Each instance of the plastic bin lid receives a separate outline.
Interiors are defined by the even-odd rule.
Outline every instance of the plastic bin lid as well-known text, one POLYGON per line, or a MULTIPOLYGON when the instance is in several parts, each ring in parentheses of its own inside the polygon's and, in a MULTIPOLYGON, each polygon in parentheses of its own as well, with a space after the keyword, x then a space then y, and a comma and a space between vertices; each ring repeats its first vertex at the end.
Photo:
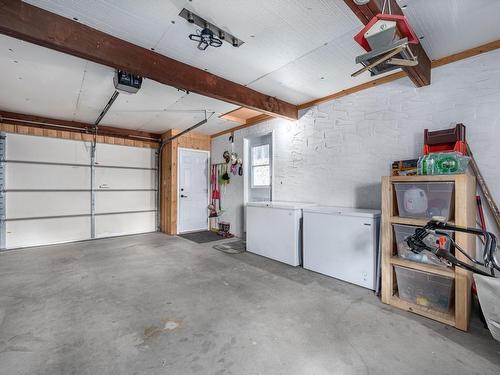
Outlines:
POLYGON ((275 201, 262 201, 260 202, 249 202, 248 201, 247 206, 252 207, 267 207, 271 208, 292 209, 302 209, 306 207, 316 206, 315 205, 314 203, 302 202, 275 201))
POLYGON ((347 207, 323 206, 317 206, 315 207, 310 207, 304 208, 304 212, 325 214, 330 215, 335 215, 350 216, 361 217, 378 218, 381 214, 381 210, 363 209, 347 207))

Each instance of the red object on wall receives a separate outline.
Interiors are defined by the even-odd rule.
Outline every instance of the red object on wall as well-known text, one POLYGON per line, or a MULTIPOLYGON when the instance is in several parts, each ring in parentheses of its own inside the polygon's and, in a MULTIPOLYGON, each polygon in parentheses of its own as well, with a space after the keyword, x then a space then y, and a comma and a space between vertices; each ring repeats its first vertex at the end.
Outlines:
POLYGON ((424 130, 424 154, 427 155, 430 153, 443 152, 450 152, 454 151, 459 152, 464 155, 467 155, 466 132, 466 127, 462 124, 457 124, 455 128, 436 131, 430 131, 427 129, 424 130))
POLYGON ((359 44, 367 51, 371 51, 371 48, 368 43, 364 36, 364 35, 376 22, 380 20, 391 21, 395 21, 397 25, 397 28, 401 38, 408 38, 408 42, 411 44, 418 44, 419 40, 411 27, 406 17, 401 15, 383 14, 376 14, 370 21, 359 33, 354 36, 354 40, 359 44))

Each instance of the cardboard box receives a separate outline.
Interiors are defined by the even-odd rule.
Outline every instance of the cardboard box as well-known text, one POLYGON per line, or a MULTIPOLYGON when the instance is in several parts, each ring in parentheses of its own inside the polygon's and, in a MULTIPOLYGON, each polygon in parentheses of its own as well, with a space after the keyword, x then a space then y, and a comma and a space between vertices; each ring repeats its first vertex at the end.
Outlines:
POLYGON ((410 176, 417 175, 417 167, 418 159, 410 159, 406 160, 394 161, 392 164, 392 175, 395 176, 410 176))

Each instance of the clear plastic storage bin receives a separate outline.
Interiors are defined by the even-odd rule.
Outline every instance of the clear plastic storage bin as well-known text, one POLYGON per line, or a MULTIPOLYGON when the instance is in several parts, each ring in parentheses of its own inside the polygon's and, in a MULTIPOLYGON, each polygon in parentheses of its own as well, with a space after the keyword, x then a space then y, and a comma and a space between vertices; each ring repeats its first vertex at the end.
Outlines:
MULTIPOLYGON (((398 257, 405 259, 411 260, 416 262, 440 266, 444 267, 448 267, 447 263, 440 260, 437 256, 430 252, 425 250, 418 254, 412 252, 405 240, 409 236, 413 235, 418 227, 414 226, 398 224, 393 224, 398 257)), ((440 236, 430 234, 424 239, 424 243, 430 246, 435 246, 440 236)), ((446 249, 449 250, 451 246, 451 242, 448 238, 446 244, 446 249)), ((446 231, 453 237, 453 232, 446 231)))
POLYGON ((403 300, 438 311, 445 312, 449 312, 452 306, 454 299, 454 280, 451 278, 394 265, 395 268, 399 297, 403 300))
POLYGON ((393 224, 395 238, 398 250, 398 254, 403 244, 404 245, 405 243, 405 239, 410 236, 413 235, 418 227, 414 226, 397 224, 393 224))
POLYGON ((454 204, 453 200, 454 186, 454 182, 420 182, 416 183, 394 183, 397 199, 399 216, 407 218, 419 218, 430 219, 435 216, 442 217, 446 220, 452 219, 454 214, 454 204))

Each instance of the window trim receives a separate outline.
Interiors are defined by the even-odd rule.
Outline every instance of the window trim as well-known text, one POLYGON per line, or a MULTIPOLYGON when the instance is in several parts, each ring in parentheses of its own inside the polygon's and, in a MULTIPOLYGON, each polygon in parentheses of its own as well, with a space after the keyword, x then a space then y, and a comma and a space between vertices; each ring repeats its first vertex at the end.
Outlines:
POLYGON ((271 188, 271 147, 270 143, 261 143, 263 144, 258 144, 250 146, 250 170, 251 188, 256 189, 267 189, 271 188), (254 174, 253 172, 255 167, 269 167, 269 184, 265 185, 255 185, 254 180, 254 174), (263 146, 268 146, 269 154, 268 163, 266 164, 262 164, 254 165, 253 154, 253 149, 258 147, 262 147, 263 146))

